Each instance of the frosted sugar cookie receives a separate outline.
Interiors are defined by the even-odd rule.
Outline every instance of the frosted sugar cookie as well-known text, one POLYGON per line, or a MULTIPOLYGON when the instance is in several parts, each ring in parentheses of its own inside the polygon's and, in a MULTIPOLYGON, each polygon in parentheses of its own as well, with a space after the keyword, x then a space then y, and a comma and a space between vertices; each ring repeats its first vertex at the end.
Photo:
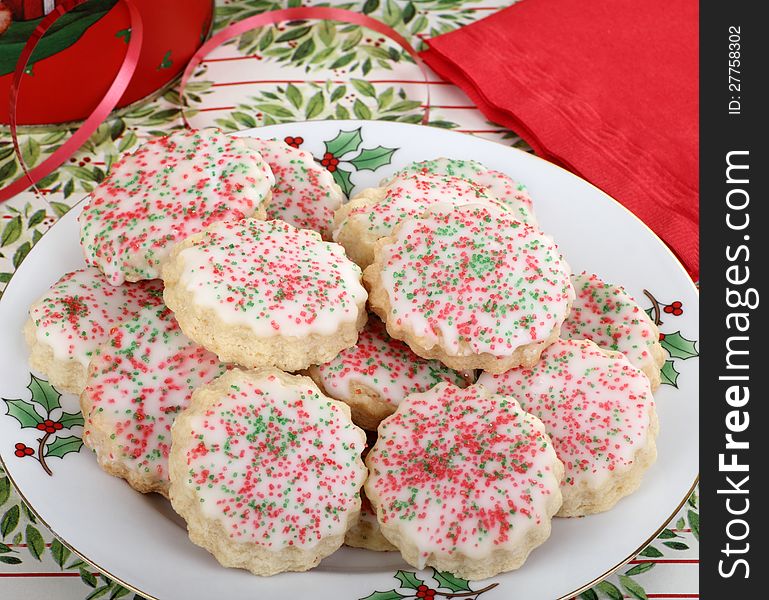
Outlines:
POLYGON ((163 270, 165 300, 185 334, 219 356, 223 362, 232 362, 248 367, 275 366, 286 371, 296 371, 329 361, 345 348, 354 345, 367 317, 365 309, 366 291, 362 286, 360 269, 345 257, 342 246, 323 241, 318 233, 294 227, 282 221, 263 221, 246 219, 235 223, 218 223, 188 238, 174 248, 163 270))
POLYGON ((299 228, 309 229, 319 232, 326 239, 330 239, 333 226, 334 211, 347 199, 330 172, 315 162, 312 155, 300 149, 294 148, 281 141, 250 138, 242 138, 253 148, 258 151, 270 167, 275 178, 275 184, 272 190, 272 198, 267 209, 267 219, 281 219, 299 228))
POLYGON ((394 178, 383 187, 366 189, 336 211, 335 220, 334 240, 343 245, 349 257, 363 268, 373 261, 375 243, 381 238, 392 234, 394 228, 408 218, 420 216, 428 209, 440 203, 459 206, 471 203, 482 203, 493 206, 502 211, 507 210, 505 206, 473 183, 461 178, 435 174, 406 174, 394 178))
POLYGON ((356 345, 343 351, 328 363, 310 368, 309 374, 326 394, 351 406, 353 422, 367 430, 375 430, 382 419, 392 414, 405 396, 415 392, 422 392, 443 381, 450 381, 460 385, 466 382, 464 377, 435 360, 426 360, 414 354, 402 341, 391 338, 378 318, 369 318, 366 326, 361 332, 356 345))
POLYGON ((557 516, 580 516, 610 510, 619 499, 638 489, 643 474, 656 460, 656 438, 658 431, 658 421, 648 379, 620 353, 604 351, 588 340, 559 340, 545 350, 540 361, 532 369, 514 369, 500 375, 482 374, 478 382, 499 394, 516 398, 524 409, 543 421, 565 468, 565 474, 562 486, 563 504, 557 516))
POLYGON ((81 229, 81 243, 88 263, 101 269, 112 284, 160 277, 161 265, 175 243, 215 222, 252 216, 263 219, 274 178, 267 163, 245 141, 225 135, 216 129, 203 130, 185 130, 149 140, 132 153, 113 164, 108 175, 91 194, 78 218, 81 229))
POLYGON ((365 491, 376 511, 382 534, 400 550, 406 562, 420 569, 428 565, 466 579, 483 579, 521 566, 531 550, 549 538, 551 518, 561 506, 560 483, 564 469, 540 420, 525 412, 513 398, 494 395, 477 384, 463 390, 445 382, 427 392, 408 396, 393 414, 380 424, 378 440, 365 459, 370 472, 365 491))
POLYGON ((544 348, 558 338, 561 325, 568 313, 574 294, 569 277, 569 268, 550 237, 508 215, 481 205, 469 205, 461 207, 436 207, 431 213, 403 222, 390 237, 384 238, 377 244, 374 262, 365 270, 364 279, 370 290, 370 307, 385 321, 389 335, 405 341, 415 353, 425 358, 436 358, 455 370, 481 369, 500 373, 515 366, 535 364, 544 348))
POLYGON ((352 423, 347 405, 325 397, 308 377, 288 375, 277 370, 245 371, 235 369, 194 392, 191 405, 178 416, 172 430, 173 440, 170 459, 170 496, 174 509, 186 520, 191 540, 211 552, 223 566, 245 568, 258 575, 308 570, 343 544, 346 531, 357 520, 360 508, 359 491, 368 473, 360 458, 366 435, 352 423))
POLYGON ((562 328, 562 337, 572 339, 590 339, 601 347, 625 354, 632 364, 642 370, 650 380, 653 390, 657 389, 661 383, 660 370, 665 361, 664 351, 659 343, 659 332, 656 326, 630 295, 620 286, 604 282, 597 275, 584 273, 572 276, 572 281, 576 295, 571 311, 562 328))
POLYGON ((98 269, 91 267, 66 274, 57 282, 36 302, 29 308, 29 318, 24 327, 24 334, 30 350, 29 362, 32 368, 44 374, 52 385, 60 390, 78 394, 82 391, 85 384, 88 365, 92 354, 105 339, 111 328, 132 316, 145 306, 156 306, 162 304, 162 287, 159 281, 149 281, 112 286, 98 269))
POLYGON ((92 356, 85 388, 80 397, 81 408, 85 419, 83 438, 85 445, 94 450, 99 464, 108 473, 126 479, 131 486, 141 492, 159 492, 167 496, 169 482, 167 462, 171 443, 171 426, 176 415, 188 405, 194 389, 209 382, 225 370, 215 355, 190 340, 181 331, 168 308, 161 306, 142 309, 137 315, 111 330, 107 339, 92 356))
POLYGON ((431 174, 446 175, 461 178, 471 182, 480 187, 490 195, 505 204, 516 218, 523 222, 536 227, 538 224, 534 213, 533 202, 525 186, 501 172, 489 169, 476 161, 445 158, 434 159, 411 163, 396 173, 395 177, 405 174, 431 174))

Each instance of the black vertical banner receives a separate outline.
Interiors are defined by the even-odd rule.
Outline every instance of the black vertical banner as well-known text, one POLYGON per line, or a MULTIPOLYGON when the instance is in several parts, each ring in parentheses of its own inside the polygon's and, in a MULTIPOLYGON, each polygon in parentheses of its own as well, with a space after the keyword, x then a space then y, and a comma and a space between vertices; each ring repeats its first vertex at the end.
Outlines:
POLYGON ((766 597, 766 566, 762 560, 768 540, 766 500, 762 498, 769 466, 769 413, 766 308, 769 304, 769 261, 766 205, 769 200, 769 159, 767 135, 769 40, 761 15, 763 3, 746 0, 700 3, 700 72, 701 148, 700 152, 701 260, 701 512, 702 516, 701 575, 701 598, 714 600, 766 597))

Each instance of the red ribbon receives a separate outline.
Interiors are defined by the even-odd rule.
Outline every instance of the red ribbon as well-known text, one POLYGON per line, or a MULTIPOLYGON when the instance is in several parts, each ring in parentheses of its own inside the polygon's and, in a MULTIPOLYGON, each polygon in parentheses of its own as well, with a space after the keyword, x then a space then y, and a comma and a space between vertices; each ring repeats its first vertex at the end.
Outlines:
MULTIPOLYGON (((6 200, 47 176, 75 153, 96 130, 118 103, 129 83, 137 65, 142 39, 143 28, 140 14, 131 0, 121 0, 129 10, 131 34, 127 51, 122 64, 108 91, 94 110, 69 139, 49 157, 31 170, 27 168, 20 150, 17 134, 16 108, 21 80, 29 59, 37 44, 49 28, 64 14, 87 0, 65 0, 43 19, 25 44, 16 66, 10 92, 10 131, 15 151, 24 175, 0 190, 0 202, 6 200)), ((425 83, 429 82, 429 71, 415 49, 394 29, 377 20, 362 14, 343 9, 324 7, 298 7, 265 12, 248 18, 228 26, 204 43, 191 58, 184 71, 179 85, 179 94, 182 99, 185 87, 194 70, 211 51, 230 39, 254 28, 283 22, 310 19, 338 21, 362 26, 377 32, 393 40, 412 57, 422 73, 425 83)), ((430 89, 426 84, 426 101, 422 123, 427 124, 429 119, 430 89)), ((181 116, 186 127, 190 128, 182 105, 181 116)))
POLYGON ((10 131, 15 152, 24 174, 10 184, 0 190, 0 202, 5 201, 51 173, 76 152, 90 137, 104 121, 120 100, 131 79, 137 65, 142 42, 143 30, 141 16, 131 0, 121 0, 128 9, 131 34, 126 54, 116 76, 105 95, 91 114, 64 144, 40 164, 29 171, 22 157, 17 134, 17 118, 16 111, 21 80, 33 51, 48 29, 62 16, 87 0, 66 0, 43 18, 25 44, 16 65, 10 91, 10 131))
MULTIPOLYGON (((225 42, 254 28, 286 21, 293 21, 309 19, 337 21, 362 26, 390 38, 409 54, 420 69, 426 85, 426 100, 422 124, 427 124, 429 120, 430 94, 429 82, 429 71, 417 52, 404 37, 394 29, 379 21, 363 14, 344 9, 325 7, 297 7, 270 11, 253 16, 229 25, 212 37, 200 47, 192 57, 184 70, 179 87, 179 94, 182 101, 185 87, 194 70, 210 52, 225 42)), ((190 127, 182 107, 182 119, 186 127, 190 127)))

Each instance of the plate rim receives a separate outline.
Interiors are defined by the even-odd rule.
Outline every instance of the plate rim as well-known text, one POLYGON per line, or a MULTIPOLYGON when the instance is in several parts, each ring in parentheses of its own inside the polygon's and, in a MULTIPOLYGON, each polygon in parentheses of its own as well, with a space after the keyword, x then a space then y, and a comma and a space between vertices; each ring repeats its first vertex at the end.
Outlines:
MULTIPOLYGON (((564 172, 582 182, 617 205, 647 231, 673 260, 675 265, 684 275, 687 287, 692 288, 699 301, 699 288, 692 279, 682 262, 665 241, 634 213, 623 204, 595 185, 578 175, 559 165, 530 152, 506 145, 499 141, 478 137, 426 125, 377 120, 345 119, 343 120, 302 120, 257 127, 226 133, 237 137, 272 128, 293 125, 335 124, 340 126, 374 124, 379 125, 386 124, 409 128, 420 128, 429 127, 433 130, 469 136, 482 141, 492 143, 523 154, 564 172)), ((0 464, 14 489, 24 503, 41 523, 66 547, 76 555, 125 588, 150 600, 162 600, 115 575, 77 549, 57 533, 55 529, 43 518, 29 501, 14 479, 0 453, 0 464)), ((625 565, 654 540, 686 503, 700 481, 700 472, 698 471, 689 489, 674 509, 644 542, 614 566, 595 578, 572 591, 553 600, 566 600, 577 596, 613 574, 625 565)), ((86 194, 70 207, 70 211, 81 205, 90 194, 86 194)), ((18 267, 6 283, 3 297, 18 271, 18 267)), ((59 219, 41 235, 40 241, 46 235, 59 223, 59 219)))

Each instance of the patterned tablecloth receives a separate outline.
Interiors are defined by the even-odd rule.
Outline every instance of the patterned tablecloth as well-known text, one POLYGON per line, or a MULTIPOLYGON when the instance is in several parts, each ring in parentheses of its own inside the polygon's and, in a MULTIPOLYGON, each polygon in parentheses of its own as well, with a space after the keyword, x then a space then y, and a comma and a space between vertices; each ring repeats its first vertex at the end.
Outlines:
MULTIPOLYGON (((187 88, 191 109, 186 112, 193 126, 217 126, 230 131, 266 124, 306 120, 351 118, 391 120, 418 123, 422 117, 425 87, 417 67, 384 37, 352 25, 298 22, 254 30, 212 52, 187 88)), ((136 147, 141 139, 181 127, 177 93, 173 89, 154 100, 140 104, 104 123, 75 157, 41 184, 45 198, 23 193, 0 206, 0 291, 43 232, 99 182, 117 156, 136 147)), ((36 521, 0 469, 0 596, 3 600, 123 598, 132 594, 81 561, 36 521)), ((696 492, 660 536, 635 559, 593 590, 581 594, 585 600, 600 598, 698 598, 699 507, 696 492)), ((357 0, 330 4, 369 14, 396 28, 418 46, 423 38, 446 32, 486 16, 510 3, 494 0, 357 0)), ((518 135, 486 120, 460 90, 432 76, 430 124, 524 148, 518 135)), ((46 127, 22 132, 21 147, 28 165, 38 164, 70 134, 68 129, 46 127)), ((216 11, 216 28, 266 10, 301 4, 298 0, 219 0, 216 11)), ((0 186, 19 173, 7 131, 0 138, 0 186)))

